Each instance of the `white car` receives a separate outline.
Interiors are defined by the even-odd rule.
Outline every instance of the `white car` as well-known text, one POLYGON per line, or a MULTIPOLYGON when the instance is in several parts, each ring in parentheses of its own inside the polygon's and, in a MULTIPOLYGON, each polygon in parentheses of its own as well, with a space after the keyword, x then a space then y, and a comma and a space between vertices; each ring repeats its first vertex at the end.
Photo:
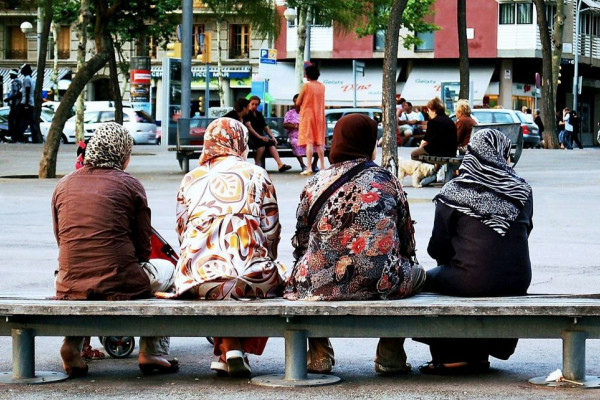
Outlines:
MULTIPOLYGON (((157 144, 157 127, 152 117, 142 110, 135 110, 131 108, 123 108, 123 125, 126 127, 133 138, 135 144, 157 144)), ((84 136, 86 140, 92 137, 98 126, 103 123, 115 121, 115 108, 101 109, 84 112, 84 136)), ((63 129, 63 143, 75 143, 75 116, 67 120, 63 129)))

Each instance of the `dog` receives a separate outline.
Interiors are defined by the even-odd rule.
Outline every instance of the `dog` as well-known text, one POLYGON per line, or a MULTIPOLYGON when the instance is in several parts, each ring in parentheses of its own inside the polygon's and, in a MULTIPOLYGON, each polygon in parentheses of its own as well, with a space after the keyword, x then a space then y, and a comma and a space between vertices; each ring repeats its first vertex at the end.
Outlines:
POLYGON ((419 188, 423 186, 420 183, 422 179, 426 177, 431 175, 434 171, 434 165, 412 160, 398 159, 398 177, 401 182, 407 175, 411 176, 412 180, 412 187, 419 188))

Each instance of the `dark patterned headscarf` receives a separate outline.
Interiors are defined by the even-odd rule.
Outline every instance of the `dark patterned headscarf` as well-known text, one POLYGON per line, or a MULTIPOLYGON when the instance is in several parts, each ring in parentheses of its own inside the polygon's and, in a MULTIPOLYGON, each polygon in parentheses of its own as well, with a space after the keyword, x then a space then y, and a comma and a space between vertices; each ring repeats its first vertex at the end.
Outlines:
POLYGON ((356 113, 344 116, 337 122, 334 128, 333 140, 330 151, 329 158, 331 163, 337 163, 362 158, 366 158, 370 159, 375 148, 377 137, 377 122, 365 115, 356 113))
POLYGON ((503 133, 494 129, 482 129, 472 135, 467 152, 459 169, 460 175, 446 184, 434 199, 443 203, 465 214, 478 219, 501 235, 505 235, 511 224, 516 219, 530 195, 532 190, 529 184, 515 173, 513 168, 506 161, 510 154, 511 142, 503 133))
POLYGON ((204 137, 204 144, 203 151, 199 160, 199 164, 201 165, 215 158, 223 156, 237 156, 242 157, 248 148, 248 130, 240 121, 230 118, 220 118, 211 122, 207 128, 204 137))
POLYGON ((90 140, 85 151, 84 165, 89 165, 94 167, 123 169, 124 164, 131 154, 133 146, 133 139, 126 128, 114 122, 108 122, 99 126, 90 140))

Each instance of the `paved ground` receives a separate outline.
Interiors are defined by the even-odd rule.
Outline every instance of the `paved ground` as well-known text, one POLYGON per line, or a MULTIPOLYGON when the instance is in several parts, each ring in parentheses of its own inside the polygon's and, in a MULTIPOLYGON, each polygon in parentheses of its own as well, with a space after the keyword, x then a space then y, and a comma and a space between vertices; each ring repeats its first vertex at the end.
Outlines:
MULTIPOLYGON (((510 361, 492 360, 492 373, 483 376, 450 378, 422 376, 414 369, 410 375, 389 379, 378 377, 372 369, 376 339, 334 339, 337 364, 333 372, 344 380, 340 385, 290 390, 262 388, 249 385, 246 380, 217 379, 210 371, 211 347, 204 338, 172 338, 172 353, 183 363, 182 371, 175 376, 149 378, 141 376, 137 368, 135 354, 125 360, 102 360, 92 362, 87 378, 40 386, 5 386, 0 389, 0 399, 97 398, 204 398, 237 399, 260 397, 278 399, 293 398, 416 398, 462 399, 467 398, 498 398, 511 399, 598 398, 600 391, 562 390, 533 387, 527 382, 529 378, 548 374, 561 366, 561 342, 557 340, 522 340, 510 361)), ((597 203, 600 198, 600 148, 582 150, 525 150, 517 170, 534 188, 534 229, 530 238, 533 278, 530 293, 598 293, 598 276, 600 247, 597 203)), ((52 232, 49 205, 56 179, 38 180, 36 176, 42 149, 41 145, 18 145, 0 144, 0 222, 0 252, 6 260, 1 268, 0 295, 20 294, 52 295, 57 252, 52 232)), ((141 179, 146 188, 153 213, 153 225, 173 244, 177 244, 174 229, 174 198, 181 176, 174 154, 156 146, 136 146, 128 172, 141 179)), ((278 193, 283 229, 279 258, 290 267, 292 261, 290 239, 293 233, 297 201, 305 179, 301 177, 295 160, 289 159, 295 169, 280 175, 270 159, 267 165, 278 193)), ((441 186, 413 190, 407 177, 405 183, 415 221, 419 261, 427 268, 435 265, 425 251, 433 220, 432 198, 441 186)), ((271 339, 263 356, 251 358, 254 375, 282 373, 284 367, 282 339, 271 339)), ((60 371, 59 338, 37 338, 37 370, 60 371)), ((57 173, 63 175, 72 171, 75 155, 75 145, 62 145, 59 153, 57 173)), ((588 341, 587 374, 600 374, 600 341, 588 341)), ((430 358, 425 346, 408 340, 405 348, 414 367, 430 358)), ((0 338, 0 371, 11 371, 10 338, 0 338)), ((401 157, 408 157, 408 149, 400 149, 401 157)))

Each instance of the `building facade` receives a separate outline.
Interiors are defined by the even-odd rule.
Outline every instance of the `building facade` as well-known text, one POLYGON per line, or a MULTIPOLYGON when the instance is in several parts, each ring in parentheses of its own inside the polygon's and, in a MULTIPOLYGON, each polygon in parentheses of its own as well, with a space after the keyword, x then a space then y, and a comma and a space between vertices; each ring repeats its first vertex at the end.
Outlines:
MULTIPOLYGON (((200 1, 193 1, 194 56, 192 60, 191 108, 194 115, 207 100, 211 106, 219 106, 222 100, 228 106, 251 91, 253 81, 265 82, 273 104, 289 106, 297 90, 294 69, 297 44, 297 22, 283 19, 284 6, 274 4, 282 15, 282 30, 273 43, 255 36, 249 24, 231 17, 218 27, 216 15, 200 1), (277 65, 261 63, 260 49, 277 50, 277 65), (201 49, 209 53, 209 98, 206 100, 206 60, 199 57, 201 49), (221 68, 216 67, 219 53, 221 68), (204 34, 205 43, 201 43, 200 34, 204 34), (218 91, 219 73, 222 91, 218 91)), ((536 108, 540 93, 536 88, 536 74, 542 73, 542 59, 536 8, 531 0, 467 0, 467 32, 469 47, 471 90, 470 99, 474 107, 536 108)), ((310 23, 310 60, 319 66, 322 74, 320 79, 327 87, 327 107, 352 106, 356 97, 357 106, 379 106, 381 102, 384 32, 360 38, 353 34, 340 31, 329 21, 322 21, 316 15, 310 23), (352 60, 365 62, 365 71, 354 79, 352 60)), ((422 105, 435 96, 442 97, 450 110, 457 99, 459 75, 456 0, 437 0, 430 21, 440 28, 436 32, 418 34, 422 44, 407 49, 402 46, 402 36, 410 32, 402 31, 397 58, 397 94, 417 105, 422 105)), ((576 10, 580 0, 564 0, 566 15, 564 30, 561 81, 558 86, 557 108, 573 107, 574 48, 579 48, 579 74, 581 78, 577 108, 581 117, 584 144, 594 144, 596 126, 600 118, 600 82, 597 78, 600 66, 600 13, 585 3, 581 5, 579 45, 574 47, 576 10)), ((36 26, 36 12, 16 10, 0 10, 0 71, 5 89, 8 84, 8 71, 27 62, 35 64, 37 53, 37 35, 24 35, 19 26, 25 20, 36 26)), ((69 79, 76 70, 77 38, 73 27, 63 25, 56 34, 58 45, 56 51, 52 50, 46 67, 51 68, 56 53, 59 79, 53 83, 47 68, 44 91, 56 85, 59 92, 67 87, 69 79)), ((149 56, 151 63, 151 98, 154 116, 161 119, 163 70, 162 61, 170 53, 152 42, 152 38, 139 38, 145 45, 131 43, 123 52, 126 59, 136 56, 149 56)), ((90 100, 108 100, 111 95, 104 90, 109 70, 103 70, 88 84, 86 98, 90 100)), ((545 11, 551 32, 557 2, 548 0, 545 11)), ((128 81, 122 80, 124 99, 129 99, 128 81)))

